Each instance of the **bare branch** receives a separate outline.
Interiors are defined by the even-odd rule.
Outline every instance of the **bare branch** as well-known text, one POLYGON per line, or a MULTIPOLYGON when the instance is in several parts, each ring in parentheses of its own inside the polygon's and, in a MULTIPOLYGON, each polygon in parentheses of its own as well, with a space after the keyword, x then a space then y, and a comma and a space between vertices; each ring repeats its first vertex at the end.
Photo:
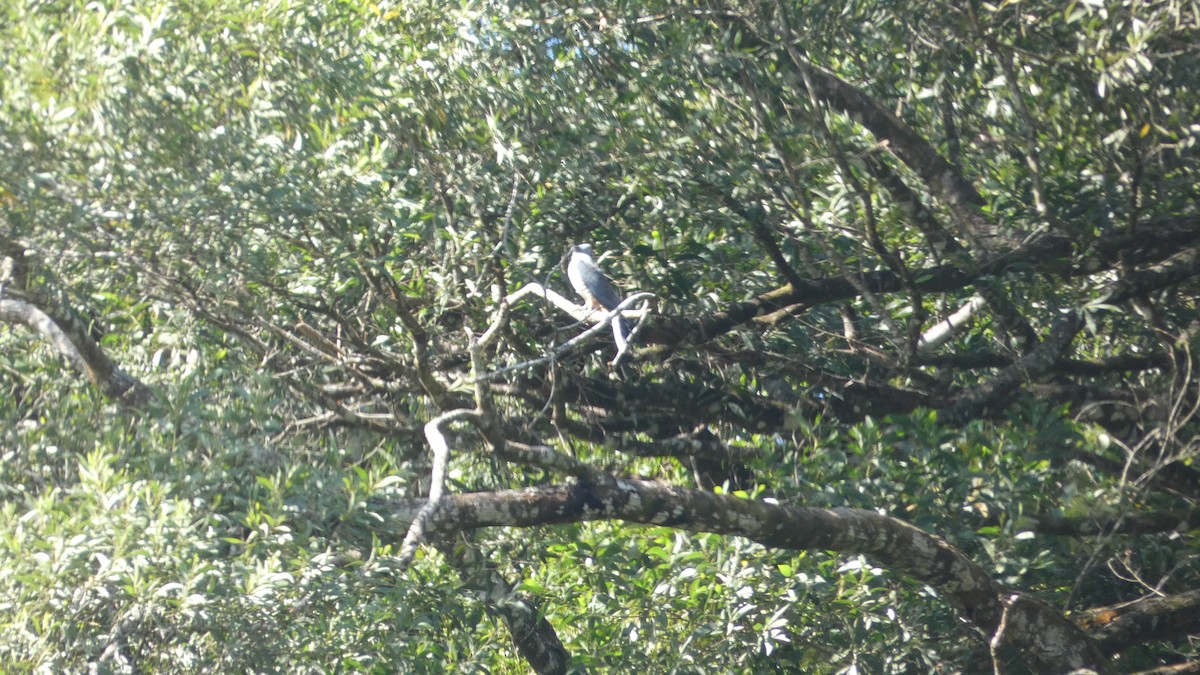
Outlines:
MULTIPOLYGON (((602 325, 606 325, 604 315, 583 305, 578 304, 553 290, 535 282, 531 282, 506 296, 503 301, 514 307, 518 301, 530 296, 539 297, 547 301, 579 322, 595 321, 602 325)), ((624 307, 621 311, 621 315, 628 319, 640 319, 643 311, 627 309, 632 303, 623 303, 624 307)), ((640 299, 654 296, 649 293, 638 293, 629 298, 640 299)))
MULTIPOLYGON (((597 323, 582 333, 556 347, 544 356, 508 366, 476 376, 474 382, 495 380, 505 375, 545 365, 561 358, 600 333, 620 316, 634 314, 626 309, 639 301, 647 300, 653 298, 652 293, 642 292, 630 296, 609 312, 603 313, 571 303, 570 315, 574 316, 582 312, 581 321, 593 320, 597 323)), ((636 312, 640 318, 630 336, 630 342, 650 313, 647 303, 643 303, 643 307, 636 312)), ((526 297, 533 286, 541 290, 541 285, 531 283, 509 297, 526 297)), ((550 291, 550 293, 563 300, 562 296, 550 291)), ((558 301, 551 300, 558 306, 558 301)))
POLYGON ((460 409, 445 413, 428 422, 424 427, 425 435, 432 452, 433 459, 428 500, 414 517, 401 546, 398 562, 403 566, 408 564, 414 555, 418 546, 425 536, 426 522, 442 498, 450 449, 442 429, 443 425, 460 420, 471 419, 478 420, 478 413, 473 410, 460 409))
POLYGON ((961 307, 945 319, 936 324, 921 335, 918 342, 918 351, 924 353, 934 351, 950 340, 964 326, 968 323, 985 301, 979 294, 973 296, 961 307))

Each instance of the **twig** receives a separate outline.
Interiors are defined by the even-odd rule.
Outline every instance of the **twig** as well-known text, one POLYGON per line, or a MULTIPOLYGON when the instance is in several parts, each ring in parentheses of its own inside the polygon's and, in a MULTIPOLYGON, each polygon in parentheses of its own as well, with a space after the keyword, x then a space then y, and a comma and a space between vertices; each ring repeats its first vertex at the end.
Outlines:
POLYGON ((995 675, 1001 675, 1001 670, 999 658, 999 650, 1007 627, 1010 611, 1019 599, 1018 594, 1013 594, 1000 600, 1003 608, 1000 620, 995 632, 989 641, 989 651, 993 665, 995 675))

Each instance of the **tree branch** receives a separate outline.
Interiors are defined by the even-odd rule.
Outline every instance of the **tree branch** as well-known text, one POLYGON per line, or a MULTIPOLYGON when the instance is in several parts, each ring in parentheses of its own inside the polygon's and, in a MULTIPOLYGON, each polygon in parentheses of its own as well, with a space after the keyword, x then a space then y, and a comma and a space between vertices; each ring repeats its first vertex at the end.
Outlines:
POLYGON ((946 318, 925 331, 918 340, 918 352, 928 352, 936 350, 951 339, 969 322, 976 312, 984 303, 984 299, 978 295, 974 295, 965 304, 946 318))
POLYGON ((990 406, 995 404, 1023 383, 1050 369, 1068 347, 1084 324, 1079 312, 1070 312, 1059 320, 1043 343, 987 382, 964 393, 956 403, 940 412, 939 417, 945 424, 958 424, 979 416, 990 406))
POLYGON ((21 324, 41 334, 66 361, 78 372, 84 375, 107 398, 133 408, 142 406, 153 398, 153 391, 139 380, 121 369, 112 361, 91 336, 82 322, 70 314, 44 309, 24 300, 8 298, 0 300, 0 322, 21 324))
MULTIPOLYGON (((766 546, 785 549, 825 550, 868 555, 886 566, 933 587, 986 636, 996 635, 1004 612, 1004 600, 1015 593, 998 584, 962 553, 942 540, 901 521, 869 511, 849 508, 825 509, 784 505, 738 498, 646 481, 597 476, 596 480, 526 489, 446 496, 428 521, 435 532, 450 532, 489 527, 521 527, 603 520, 620 520, 704 532, 747 537, 766 546)), ((1081 630, 1049 606, 1028 595, 1018 594, 1022 601, 1011 604, 1002 641, 1019 649, 1038 672, 1065 672, 1086 667, 1101 673, 1113 673, 1111 665, 1081 630)), ((423 501, 390 499, 376 504, 392 513, 397 522, 409 521, 423 506, 423 501)))
POLYGON ((465 585, 478 596, 488 613, 501 617, 508 629, 514 645, 533 670, 540 675, 560 675, 568 672, 570 654, 563 645, 552 626, 543 615, 542 602, 531 595, 519 592, 500 572, 495 564, 484 558, 478 548, 467 542, 453 542, 450 536, 436 541, 437 548, 457 570, 465 585))
POLYGON ((1076 621, 1096 640, 1101 650, 1111 654, 1140 643, 1153 640, 1166 640, 1192 634, 1200 630, 1200 590, 1193 590, 1174 595, 1148 597, 1134 602, 1090 609, 1082 613, 1076 621))

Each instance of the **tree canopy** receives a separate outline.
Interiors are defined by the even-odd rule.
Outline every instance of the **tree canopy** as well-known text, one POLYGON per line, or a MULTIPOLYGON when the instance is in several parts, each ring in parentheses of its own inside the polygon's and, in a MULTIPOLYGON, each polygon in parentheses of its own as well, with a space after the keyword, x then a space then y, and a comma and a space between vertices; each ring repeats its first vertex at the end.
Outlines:
POLYGON ((1182 0, 851 1, 377 2, 16 0, 0 15, 0 419, 0 657, 17 670, 56 672, 633 672, 1191 672, 1200 666, 1200 421, 1200 171, 1200 5, 1182 0), (627 301, 606 313, 581 306, 563 267, 575 243, 590 243, 627 301), (617 351, 608 325, 622 317, 635 327, 628 350, 617 351))

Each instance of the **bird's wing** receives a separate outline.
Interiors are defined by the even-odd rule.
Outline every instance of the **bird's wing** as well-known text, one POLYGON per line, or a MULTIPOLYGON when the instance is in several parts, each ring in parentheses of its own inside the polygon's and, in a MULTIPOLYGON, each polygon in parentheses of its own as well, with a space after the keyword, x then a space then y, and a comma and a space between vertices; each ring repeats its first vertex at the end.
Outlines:
MULTIPOLYGON (((622 297, 614 284, 599 268, 587 252, 577 250, 573 252, 567 268, 568 278, 574 288, 584 299, 586 303, 594 307, 612 310, 620 304, 622 297)), ((626 350, 631 328, 629 322, 622 317, 618 317, 611 323, 619 354, 626 350)))
POLYGON ((585 256, 578 254, 574 254, 568 266, 568 277, 576 291, 587 300, 595 303, 606 309, 614 309, 621 301, 621 295, 611 280, 607 278, 595 263, 585 256))

